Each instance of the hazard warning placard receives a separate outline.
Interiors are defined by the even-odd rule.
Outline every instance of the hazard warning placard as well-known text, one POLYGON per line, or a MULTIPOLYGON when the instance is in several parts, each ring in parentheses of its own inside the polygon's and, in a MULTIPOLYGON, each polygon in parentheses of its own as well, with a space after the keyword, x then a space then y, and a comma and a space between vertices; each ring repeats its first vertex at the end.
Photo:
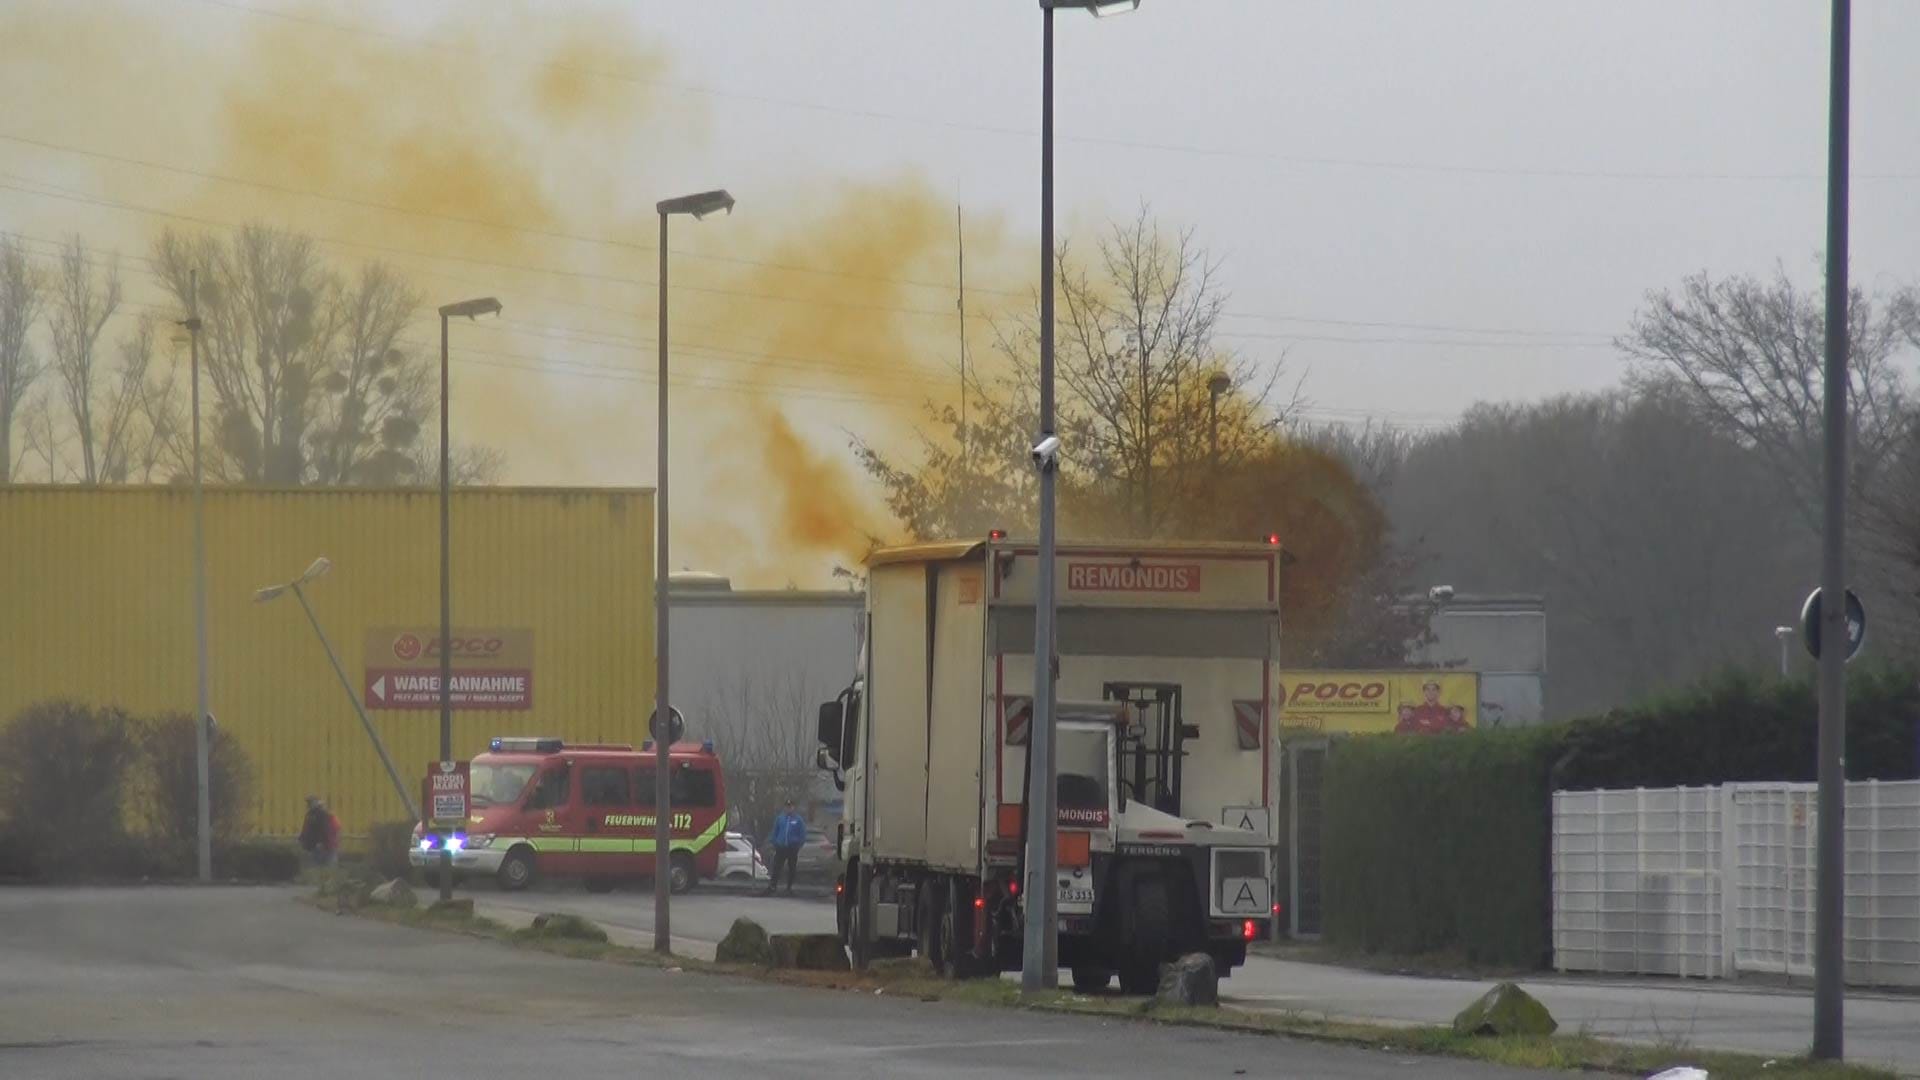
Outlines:
MULTIPOLYGON (((449 686, 451 707, 463 710, 526 710, 532 708, 534 675, 532 631, 527 629, 457 628, 451 634, 452 677, 449 686)), ((436 628, 375 628, 367 632, 363 689, 364 705, 372 710, 430 710, 439 708, 441 691, 440 634, 436 628)))

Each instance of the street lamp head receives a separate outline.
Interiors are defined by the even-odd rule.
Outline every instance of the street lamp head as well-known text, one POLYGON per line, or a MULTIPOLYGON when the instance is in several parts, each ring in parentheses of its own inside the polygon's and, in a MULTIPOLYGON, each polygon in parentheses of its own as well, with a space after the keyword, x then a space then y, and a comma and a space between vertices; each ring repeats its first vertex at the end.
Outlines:
POLYGON ((729 214, 735 205, 734 199, 724 188, 660 201, 656 209, 660 215, 690 215, 697 220, 716 212, 724 211, 729 214))
POLYGON ((331 568, 330 560, 322 556, 317 558, 303 574, 299 580, 303 584, 308 583, 321 577, 328 573, 331 568))
POLYGON ((501 302, 492 297, 483 297, 445 305, 439 308, 439 313, 443 318, 464 317, 472 319, 484 314, 499 314, 502 310, 501 302))
POLYGON ((1102 18, 1112 15, 1128 13, 1138 9, 1142 0, 1040 0, 1041 6, 1049 10, 1070 9, 1085 9, 1098 18, 1102 18))
POLYGON ((288 586, 284 585, 275 585, 258 589, 253 595, 253 602, 264 604, 275 599, 287 590, 288 586))
POLYGON ((1787 626, 1778 626, 1773 630, 1776 637, 1783 640, 1792 636, 1795 632, 1793 627, 1787 626))
POLYGON ((1222 371, 1213 375, 1209 381, 1208 386, 1211 397, 1217 398, 1227 393, 1232 387, 1232 378, 1222 371))

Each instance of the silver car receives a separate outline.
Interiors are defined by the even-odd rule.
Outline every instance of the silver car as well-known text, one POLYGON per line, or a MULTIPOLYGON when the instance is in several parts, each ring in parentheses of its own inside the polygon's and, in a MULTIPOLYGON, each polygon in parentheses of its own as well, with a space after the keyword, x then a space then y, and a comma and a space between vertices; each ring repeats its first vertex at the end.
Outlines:
POLYGON ((729 832, 725 834, 726 847, 720 855, 717 872, 718 879, 738 881, 763 881, 769 878, 768 867, 753 845, 741 833, 729 832))

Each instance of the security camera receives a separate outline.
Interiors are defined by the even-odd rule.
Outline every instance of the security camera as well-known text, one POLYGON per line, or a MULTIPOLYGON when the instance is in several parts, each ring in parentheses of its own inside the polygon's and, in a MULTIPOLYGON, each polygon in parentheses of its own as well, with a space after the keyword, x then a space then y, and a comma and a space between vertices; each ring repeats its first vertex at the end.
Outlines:
POLYGON ((1031 453, 1034 467, 1045 474, 1057 470, 1061 441, 1058 436, 1049 435, 1033 446, 1031 453))
POLYGON ((1439 585, 1429 588, 1429 598, 1432 603, 1444 603, 1452 600, 1455 594, 1455 587, 1448 585, 1439 585))

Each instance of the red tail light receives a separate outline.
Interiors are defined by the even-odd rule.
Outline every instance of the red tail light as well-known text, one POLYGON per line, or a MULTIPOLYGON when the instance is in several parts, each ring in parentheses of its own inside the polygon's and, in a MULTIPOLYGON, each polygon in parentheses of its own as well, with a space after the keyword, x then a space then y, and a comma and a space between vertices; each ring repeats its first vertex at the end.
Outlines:
POLYGON ((1245 920, 1243 924, 1242 931, 1243 939, 1247 941, 1251 941, 1255 940, 1258 932, 1258 924, 1253 920, 1245 920))
POLYGON ((837 880, 834 887, 835 895, 839 896, 844 894, 845 888, 844 882, 838 882, 837 880))
POLYGON ((984 898, 976 897, 973 902, 973 905, 976 910, 983 910, 986 905, 986 902, 984 898))
POLYGON ((1008 883, 1008 891, 1010 896, 1016 897, 1019 895, 1020 887, 1018 881, 1012 881, 1008 883))

